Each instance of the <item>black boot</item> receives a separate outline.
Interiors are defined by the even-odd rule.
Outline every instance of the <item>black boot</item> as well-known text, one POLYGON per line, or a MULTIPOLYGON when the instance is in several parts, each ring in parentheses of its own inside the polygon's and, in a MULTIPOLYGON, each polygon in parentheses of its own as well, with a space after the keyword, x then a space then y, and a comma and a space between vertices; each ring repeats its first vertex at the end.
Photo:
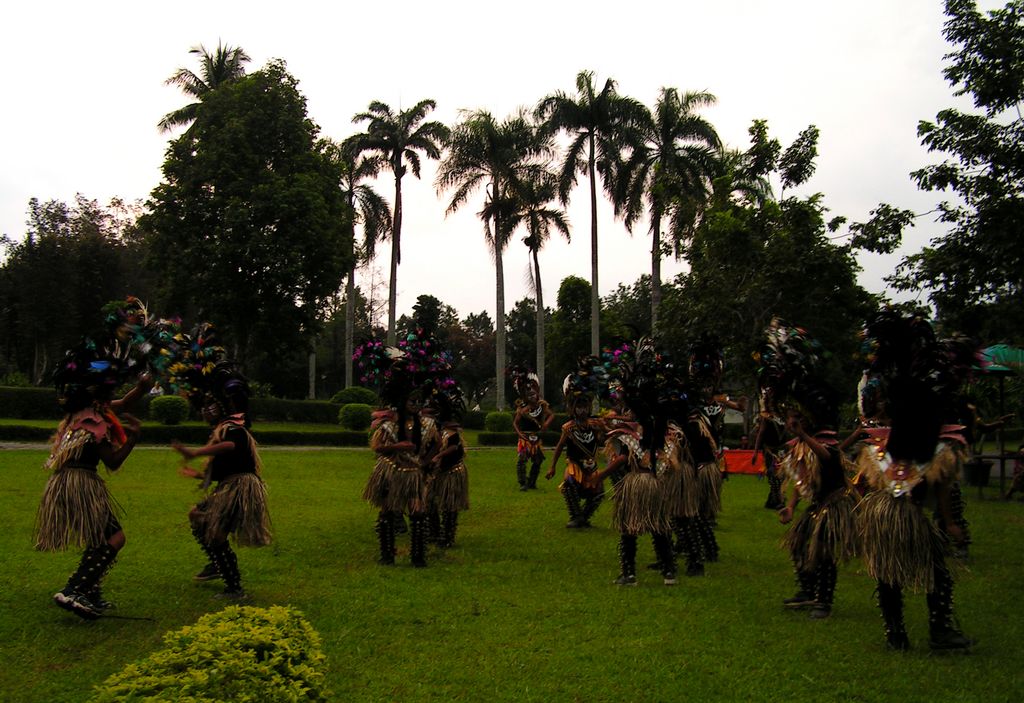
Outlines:
POLYGON ((69 579, 64 589, 54 595, 53 599, 56 605, 85 619, 97 619, 102 613, 102 609, 87 596, 98 587, 100 581, 112 565, 117 555, 117 550, 109 544, 104 544, 98 547, 90 547, 84 551, 78 567, 69 579))
POLYGON ((696 524, 696 530, 698 537, 703 562, 718 562, 719 549, 711 523, 707 517, 700 515, 695 518, 696 524))
POLYGON ((392 512, 394 534, 406 534, 409 530, 403 512, 392 512))
POLYGON ((935 589, 927 594, 927 600, 929 611, 930 648, 935 651, 961 651, 969 649, 974 642, 968 638, 954 625, 953 614, 953 581, 951 575, 944 565, 936 565, 934 573, 935 589))
POLYGON ((581 514, 579 491, 578 485, 573 481, 566 481, 562 486, 562 494, 568 510, 569 517, 569 521, 566 525, 567 528, 578 528, 583 526, 583 522, 581 514))
POLYGON ((815 604, 810 613, 811 619, 822 619, 830 617, 837 577, 837 565, 831 561, 822 561, 815 570, 814 574, 815 582, 815 604))
POLYGON ((225 590, 216 596, 218 597, 235 600, 247 599, 247 595, 241 586, 241 577, 237 557, 227 540, 221 543, 209 546, 214 555, 214 561, 225 582, 225 590))
POLYGON ((580 515, 581 523, 580 527, 590 527, 590 519, 603 501, 605 493, 601 492, 596 494, 591 495, 586 498, 580 515))
POLYGON ((378 537, 380 553, 378 563, 382 565, 393 565, 395 562, 395 540, 394 521, 393 517, 390 513, 382 511, 379 514, 375 527, 375 531, 378 537))
POLYGON ((191 530, 194 537, 200 547, 207 556, 208 562, 201 571, 192 578, 197 581, 206 581, 218 579, 222 577, 213 560, 212 554, 209 548, 205 542, 205 526, 201 521, 193 520, 191 524, 191 530))
POLYGON ((523 455, 519 455, 516 466, 517 479, 520 491, 528 491, 526 469, 526 457, 523 455))
POLYGON ((443 515, 442 537, 441 546, 445 548, 449 548, 454 546, 456 536, 458 520, 458 511, 446 511, 443 515))
POLYGON ((527 480, 526 485, 527 489, 537 489, 537 482, 541 468, 542 460, 538 458, 532 461, 528 479, 527 480))
POLYGON ((436 508, 432 507, 427 514, 427 542, 433 544, 442 544, 442 529, 440 512, 436 508))
POLYGON ((411 562, 414 567, 421 568, 427 566, 426 555, 426 545, 427 529, 425 516, 421 514, 410 516, 410 529, 411 545, 410 552, 411 562))
POLYGON ((899 651, 905 651, 910 649, 910 642, 904 625, 902 591, 900 585, 891 585, 879 581, 876 590, 879 605, 883 618, 888 649, 899 651))
POLYGON ((782 479, 778 472, 774 468, 768 472, 769 492, 764 507, 773 510, 778 510, 785 506, 781 491, 782 485, 782 479))
POLYGON ((799 609, 815 606, 815 582, 814 573, 809 571, 796 568, 795 570, 798 586, 798 590, 794 596, 790 598, 784 599, 783 603, 786 608, 799 609))
POLYGON ((636 586, 637 582, 635 568, 635 563, 637 548, 637 537, 629 535, 621 534, 618 550, 621 572, 619 576, 613 583, 622 586, 636 586))
POLYGON ((681 521, 683 527, 682 534, 682 551, 686 553, 687 557, 687 576, 704 576, 704 566, 702 556, 702 551, 699 546, 699 541, 697 535, 696 522, 694 518, 682 518, 681 521))
POLYGON ((672 541, 669 533, 652 535, 654 546, 661 568, 661 573, 663 577, 663 584, 669 586, 676 585, 677 581, 676 576, 676 559, 672 549, 672 541))

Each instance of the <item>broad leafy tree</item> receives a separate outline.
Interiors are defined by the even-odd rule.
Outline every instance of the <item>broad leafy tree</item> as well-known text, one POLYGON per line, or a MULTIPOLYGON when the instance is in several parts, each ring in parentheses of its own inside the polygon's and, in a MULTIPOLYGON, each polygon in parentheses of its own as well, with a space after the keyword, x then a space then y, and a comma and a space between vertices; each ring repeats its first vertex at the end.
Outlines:
POLYGON ((588 280, 575 276, 568 276, 561 281, 557 294, 556 308, 552 316, 550 325, 551 333, 547 353, 548 370, 558 389, 557 397, 547 399, 554 404, 562 401, 561 389, 564 376, 576 368, 577 359, 588 352, 591 288, 588 280))
POLYGON ((179 87, 186 95, 197 100, 163 116, 158 125, 162 131, 166 132, 178 127, 192 124, 196 118, 200 104, 207 94, 220 86, 245 75, 245 65, 251 59, 241 48, 228 46, 218 42, 217 48, 211 53, 202 45, 194 47, 188 52, 199 59, 199 73, 185 67, 180 68, 164 83, 179 87))
POLYGON ((484 225, 484 233, 495 264, 496 282, 496 332, 495 385, 497 392, 497 407, 503 410, 505 403, 504 375, 505 371, 505 314, 503 253, 508 244, 520 208, 516 199, 519 191, 529 180, 544 176, 552 152, 550 142, 531 123, 526 114, 521 111, 500 122, 486 111, 465 112, 460 123, 452 130, 447 157, 441 162, 436 179, 437 190, 453 192, 446 212, 452 213, 464 206, 477 191, 484 190, 485 196, 479 215, 484 225))
MULTIPOLYGON (((1016 0, 983 15, 973 0, 946 0, 944 36, 953 47, 943 74, 957 95, 970 96, 975 109, 969 112, 951 108, 940 111, 933 121, 920 121, 917 134, 929 151, 946 156, 942 163, 929 165, 910 174, 921 190, 953 196, 937 204, 938 220, 949 229, 920 251, 905 258, 891 282, 905 291, 925 288, 941 319, 953 328, 992 339, 1007 338, 1016 342, 1024 341, 1024 259, 1019 237, 1024 228, 1024 121, 1020 109, 1024 96, 1024 2, 1016 0)), ((901 241, 902 231, 916 219, 915 213, 884 203, 872 212, 870 221, 850 227, 855 231, 854 244, 874 252, 892 252, 901 241)))
POLYGON ((661 261, 666 249, 673 248, 677 256, 681 254, 681 245, 690 238, 711 194, 711 182, 718 168, 717 159, 721 144, 714 126, 696 112, 701 108, 715 104, 714 96, 705 92, 689 92, 681 94, 674 88, 663 88, 653 113, 642 125, 642 142, 635 146, 619 177, 618 199, 625 222, 630 228, 645 212, 648 218, 651 237, 651 326, 656 335, 659 331, 658 313, 661 300, 661 261), (662 231, 667 219, 669 242, 665 241, 662 231))
POLYGON ((559 91, 541 99, 535 111, 550 131, 565 133, 571 140, 563 159, 559 179, 559 194, 563 203, 567 202, 580 174, 588 177, 591 215, 591 293, 590 347, 592 355, 598 354, 600 346, 600 305, 598 279, 598 244, 597 181, 600 174, 604 189, 611 196, 615 190, 615 175, 622 149, 634 140, 636 126, 644 121, 646 109, 640 102, 619 94, 614 80, 608 78, 600 90, 595 86, 593 71, 581 71, 576 78, 576 91, 574 95, 559 91))
POLYGON ((408 109, 394 112, 390 106, 380 101, 372 101, 365 112, 355 115, 353 122, 367 124, 366 131, 349 139, 359 152, 379 157, 383 163, 383 168, 390 170, 394 180, 394 195, 391 230, 392 244, 390 269, 387 341, 390 346, 396 342, 396 327, 397 274, 401 259, 401 238, 403 214, 402 180, 409 169, 416 178, 421 178, 421 155, 431 159, 439 159, 449 135, 448 127, 439 122, 425 120, 436 105, 435 101, 426 98, 408 109))
POLYGON ((305 100, 281 61, 271 61, 265 68, 209 92, 193 126, 169 145, 163 168, 163 182, 152 191, 149 214, 143 218, 167 307, 210 319, 221 328, 231 354, 247 362, 254 373, 260 365, 269 377, 276 373, 275 358, 297 347, 309 350, 329 304, 349 268, 351 248, 347 206, 338 185, 341 175, 316 139, 317 127, 307 117, 305 100))

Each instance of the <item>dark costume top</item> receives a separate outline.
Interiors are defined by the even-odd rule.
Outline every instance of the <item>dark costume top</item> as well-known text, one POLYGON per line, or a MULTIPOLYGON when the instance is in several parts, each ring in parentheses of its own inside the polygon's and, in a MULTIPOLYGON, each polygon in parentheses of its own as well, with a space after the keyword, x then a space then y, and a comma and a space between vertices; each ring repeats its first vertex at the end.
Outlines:
POLYGON ((232 475, 247 473, 257 473, 256 461, 250 443, 250 436, 242 424, 232 423, 225 428, 219 441, 228 441, 234 443, 234 448, 226 453, 213 456, 208 467, 208 474, 210 482, 219 482, 232 475))

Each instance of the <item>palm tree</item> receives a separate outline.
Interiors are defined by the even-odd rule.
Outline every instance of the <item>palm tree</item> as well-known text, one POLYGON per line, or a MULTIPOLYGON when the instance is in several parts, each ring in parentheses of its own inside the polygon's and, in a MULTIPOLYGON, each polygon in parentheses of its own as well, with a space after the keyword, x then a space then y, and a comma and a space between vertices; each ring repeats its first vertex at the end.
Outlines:
POLYGON ((651 324, 653 333, 657 333, 658 311, 661 300, 661 259, 667 246, 662 237, 663 218, 669 217, 669 232, 676 256, 680 256, 682 244, 690 238, 710 195, 712 177, 717 173, 721 142, 713 126, 695 112, 698 108, 713 105, 716 97, 706 92, 688 92, 682 95, 674 88, 662 88, 655 110, 642 125, 643 142, 635 146, 619 177, 617 199, 628 230, 647 209, 652 239, 651 301, 652 311, 651 324))
POLYGON ((345 362, 345 388, 353 385, 352 355, 354 350, 354 333, 356 294, 354 278, 358 262, 367 262, 373 260, 377 242, 390 235, 392 224, 390 206, 384 198, 363 181, 376 177, 383 166, 380 157, 368 156, 359 153, 358 139, 351 138, 339 145, 333 145, 329 153, 332 160, 336 163, 340 173, 339 186, 349 207, 350 218, 350 267, 347 275, 346 290, 346 311, 344 348, 345 362), (363 236, 362 244, 357 251, 355 246, 357 225, 362 226, 363 236))
POLYGON ((431 159, 440 159, 442 149, 449 136, 449 129, 438 121, 424 122, 426 115, 436 107, 435 101, 426 98, 407 110, 401 110, 396 115, 387 104, 379 101, 371 101, 366 112, 357 114, 353 119, 354 123, 368 122, 367 131, 352 138, 358 145, 358 152, 379 156, 393 174, 395 185, 395 193, 391 225, 392 243, 389 294, 387 344, 394 345, 396 340, 396 328, 397 273, 401 257, 400 243, 403 213, 401 183, 408 167, 416 178, 420 177, 420 153, 431 159))
POLYGON ((648 110, 638 101, 617 94, 615 81, 608 79, 599 93, 595 88, 593 71, 581 71, 576 78, 576 96, 570 96, 560 91, 542 99, 536 109, 536 114, 552 132, 565 131, 572 139, 563 159, 559 180, 559 192, 562 202, 566 203, 579 173, 587 173, 590 186, 591 226, 591 354, 598 355, 600 346, 600 303, 598 273, 597 174, 601 175, 605 191, 611 195, 615 192, 615 174, 623 146, 631 143, 635 134, 635 125, 641 123, 648 110))
POLYGON ((232 47, 218 42, 218 46, 212 54, 202 45, 191 48, 189 53, 200 57, 200 70, 198 74, 187 68, 180 68, 165 81, 165 85, 176 85, 187 95, 198 100, 165 115, 158 124, 162 132, 167 132, 178 126, 190 125, 197 116, 199 104, 207 93, 227 83, 238 79, 245 75, 244 64, 250 61, 250 57, 239 47, 232 47))
POLYGON ((439 191, 455 188, 446 213, 456 212, 478 188, 482 187, 487 191, 484 206, 478 214, 484 224, 484 231, 495 263, 496 281, 496 369, 497 409, 504 409, 505 329, 503 254, 511 235, 510 222, 516 210, 514 185, 543 172, 552 152, 549 139, 540 134, 521 110, 500 123, 487 111, 463 112, 463 121, 452 131, 447 158, 441 163, 436 179, 436 185, 439 191))
POLYGON ((521 225, 525 227, 527 235, 523 240, 529 250, 532 262, 531 280, 535 294, 536 314, 536 370, 541 391, 545 390, 545 311, 539 262, 539 251, 549 239, 552 228, 570 241, 569 225, 564 210, 550 205, 557 197, 555 174, 547 173, 516 184, 514 196, 515 200, 514 213, 509 221, 510 230, 514 230, 521 225))

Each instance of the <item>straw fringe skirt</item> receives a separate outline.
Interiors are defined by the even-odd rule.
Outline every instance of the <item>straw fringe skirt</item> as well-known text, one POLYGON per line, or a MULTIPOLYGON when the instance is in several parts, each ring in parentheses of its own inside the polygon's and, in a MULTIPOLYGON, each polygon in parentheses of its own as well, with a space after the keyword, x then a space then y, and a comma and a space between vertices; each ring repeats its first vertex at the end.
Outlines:
POLYGON ((859 536, 856 514, 858 500, 854 491, 847 488, 835 492, 821 504, 809 507, 794 524, 783 539, 783 544, 789 551, 797 569, 803 571, 813 570, 821 563, 848 561, 859 553, 859 536))
POLYGON ((212 494, 196 506, 195 512, 204 530, 204 540, 209 544, 224 542, 232 533, 238 546, 251 546, 256 547, 269 545, 272 540, 265 484, 256 474, 246 473, 233 475, 220 482, 212 494))
POLYGON ((54 471, 48 479, 37 515, 36 526, 36 549, 44 551, 62 551, 72 547, 83 548, 100 546, 107 541, 107 529, 113 520, 116 525, 116 515, 122 512, 110 494, 105 481, 94 470, 71 467, 64 467, 54 471))
POLYGON ((664 534, 671 530, 670 520, 662 493, 660 482, 653 473, 645 472, 631 471, 615 487, 613 496, 614 506, 612 524, 621 533, 629 535, 640 535, 645 533, 664 534))
POLYGON ((442 471, 433 478, 428 487, 430 504, 443 512, 452 512, 469 510, 469 488, 467 468, 464 462, 460 462, 456 466, 442 471))
POLYGON ((896 497, 885 491, 872 491, 862 500, 858 512, 863 556, 870 576, 883 583, 908 587, 914 590, 934 591, 934 566, 943 563, 948 541, 931 519, 906 496, 896 497))
POLYGON ((721 510, 721 490, 723 479, 718 462, 710 462, 699 465, 696 470, 697 476, 697 486, 700 514, 708 519, 714 519, 721 510))
POLYGON ((364 489, 362 497, 380 510, 416 514, 425 512, 427 504, 427 489, 424 475, 418 466, 400 466, 387 457, 379 457, 364 489))

